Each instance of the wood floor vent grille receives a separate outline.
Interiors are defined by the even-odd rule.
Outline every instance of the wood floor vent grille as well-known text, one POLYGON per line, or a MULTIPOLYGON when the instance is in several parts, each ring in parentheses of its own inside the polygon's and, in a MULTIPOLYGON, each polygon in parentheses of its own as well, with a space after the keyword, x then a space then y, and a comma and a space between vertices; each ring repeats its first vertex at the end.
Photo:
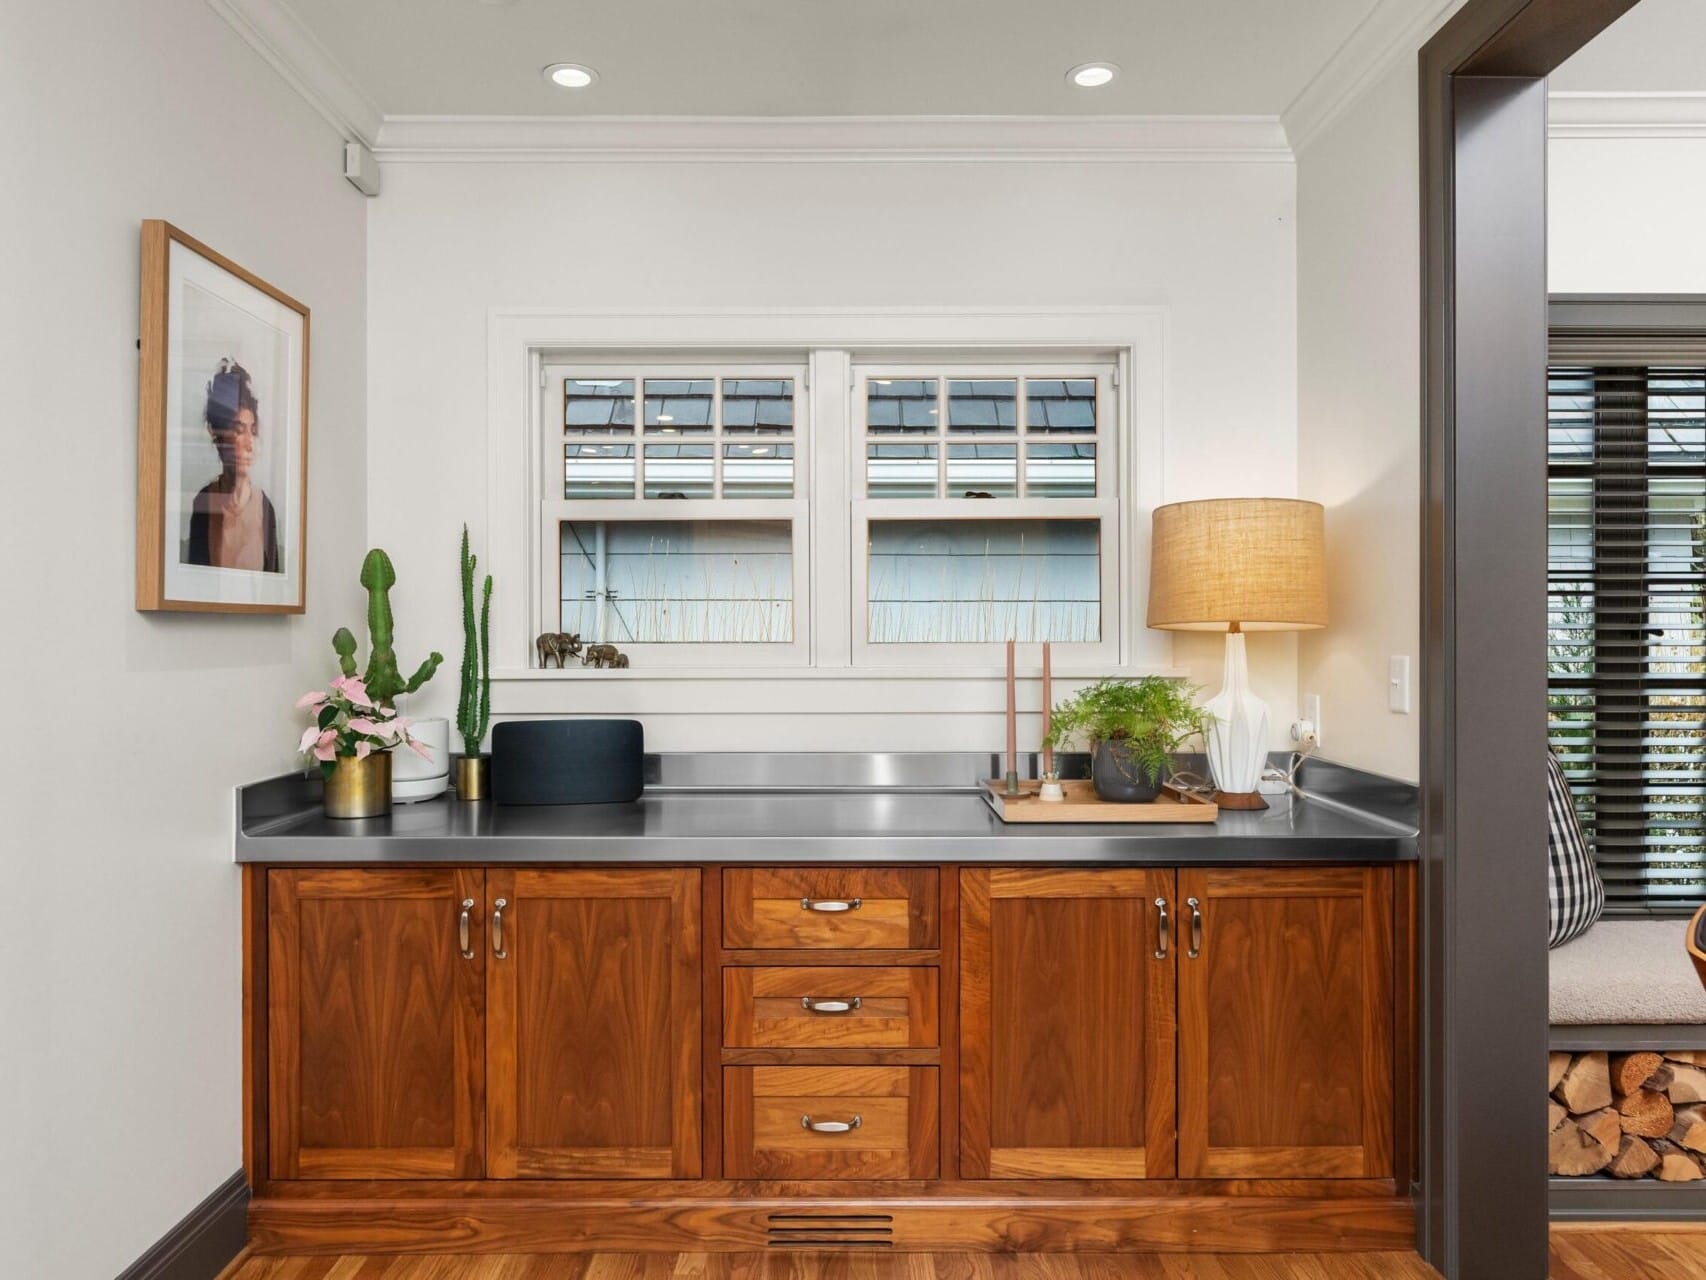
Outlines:
POLYGON ((893 1248, 893 1215, 880 1214, 795 1212, 769 1214, 767 1222, 767 1247, 806 1249, 893 1248))

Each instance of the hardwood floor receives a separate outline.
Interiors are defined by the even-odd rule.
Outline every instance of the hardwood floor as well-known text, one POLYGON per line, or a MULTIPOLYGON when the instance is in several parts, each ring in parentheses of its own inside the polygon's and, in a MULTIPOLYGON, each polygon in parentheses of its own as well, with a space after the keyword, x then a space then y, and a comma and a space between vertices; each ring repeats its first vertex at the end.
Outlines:
MULTIPOLYGON (((222 1280, 1116 1280, 1408 1280, 1428 1280, 1438 1274, 1413 1255, 1393 1253, 1264 1255, 1108 1254, 969 1254, 801 1253, 779 1252, 762 1254, 623 1254, 355 1256, 300 1258, 251 1258, 237 1262, 222 1280)), ((1706 1231, 1613 1227, 1553 1232, 1551 1280, 1632 1280, 1641 1276, 1706 1277, 1706 1231)))

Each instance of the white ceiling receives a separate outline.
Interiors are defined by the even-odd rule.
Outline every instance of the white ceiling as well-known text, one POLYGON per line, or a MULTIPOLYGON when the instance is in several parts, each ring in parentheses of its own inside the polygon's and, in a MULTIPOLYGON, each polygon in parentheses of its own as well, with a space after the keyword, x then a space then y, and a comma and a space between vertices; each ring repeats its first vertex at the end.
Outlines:
POLYGON ((1646 93, 1706 93, 1706 0, 1642 0, 1567 62, 1550 79, 1551 90, 1567 92, 1646 93))
POLYGON ((657 116, 1276 115, 1286 110, 1380 0, 602 0, 273 0, 289 9, 383 116, 657 116), (542 82, 540 68, 562 60, 596 67, 602 79, 588 91, 564 91, 542 82), (1067 68, 1092 59, 1116 62, 1123 72, 1112 86, 1089 92, 1066 84, 1067 68))

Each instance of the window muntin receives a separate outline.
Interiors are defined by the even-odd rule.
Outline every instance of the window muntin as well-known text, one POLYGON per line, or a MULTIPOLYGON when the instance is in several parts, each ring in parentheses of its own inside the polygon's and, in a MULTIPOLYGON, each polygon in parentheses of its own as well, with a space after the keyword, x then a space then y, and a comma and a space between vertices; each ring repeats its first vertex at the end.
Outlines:
POLYGON ((1106 376, 1054 376, 1038 371, 1008 375, 944 370, 934 376, 911 376, 913 371, 872 370, 865 376, 858 402, 862 411, 861 434, 865 442, 865 498, 899 499, 926 496, 967 499, 1096 497, 1099 491, 1099 436, 1106 376), (916 445, 889 444, 898 434, 919 439, 916 445))
POLYGON ((728 497, 753 498, 792 497, 794 486, 794 446, 777 443, 794 435, 798 378, 794 376, 750 377, 663 373, 632 376, 625 372, 583 373, 557 373, 563 411, 562 471, 564 500, 673 500, 728 497))
POLYGON ((1625 363, 1555 364, 1549 371, 1548 436, 1548 736, 1569 777, 1611 904, 1627 909, 1682 908, 1706 898, 1706 602, 1706 368, 1625 363))

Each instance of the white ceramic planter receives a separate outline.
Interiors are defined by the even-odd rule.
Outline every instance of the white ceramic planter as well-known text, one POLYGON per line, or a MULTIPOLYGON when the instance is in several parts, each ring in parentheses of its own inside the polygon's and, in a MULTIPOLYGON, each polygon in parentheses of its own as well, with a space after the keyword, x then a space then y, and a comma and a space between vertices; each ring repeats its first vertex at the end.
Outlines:
POLYGON ((394 802, 407 803, 429 799, 443 794, 448 789, 450 768, 449 743, 449 721, 442 716, 412 722, 409 731, 412 737, 428 750, 432 760, 425 759, 411 747, 403 746, 393 751, 392 797, 394 802))

